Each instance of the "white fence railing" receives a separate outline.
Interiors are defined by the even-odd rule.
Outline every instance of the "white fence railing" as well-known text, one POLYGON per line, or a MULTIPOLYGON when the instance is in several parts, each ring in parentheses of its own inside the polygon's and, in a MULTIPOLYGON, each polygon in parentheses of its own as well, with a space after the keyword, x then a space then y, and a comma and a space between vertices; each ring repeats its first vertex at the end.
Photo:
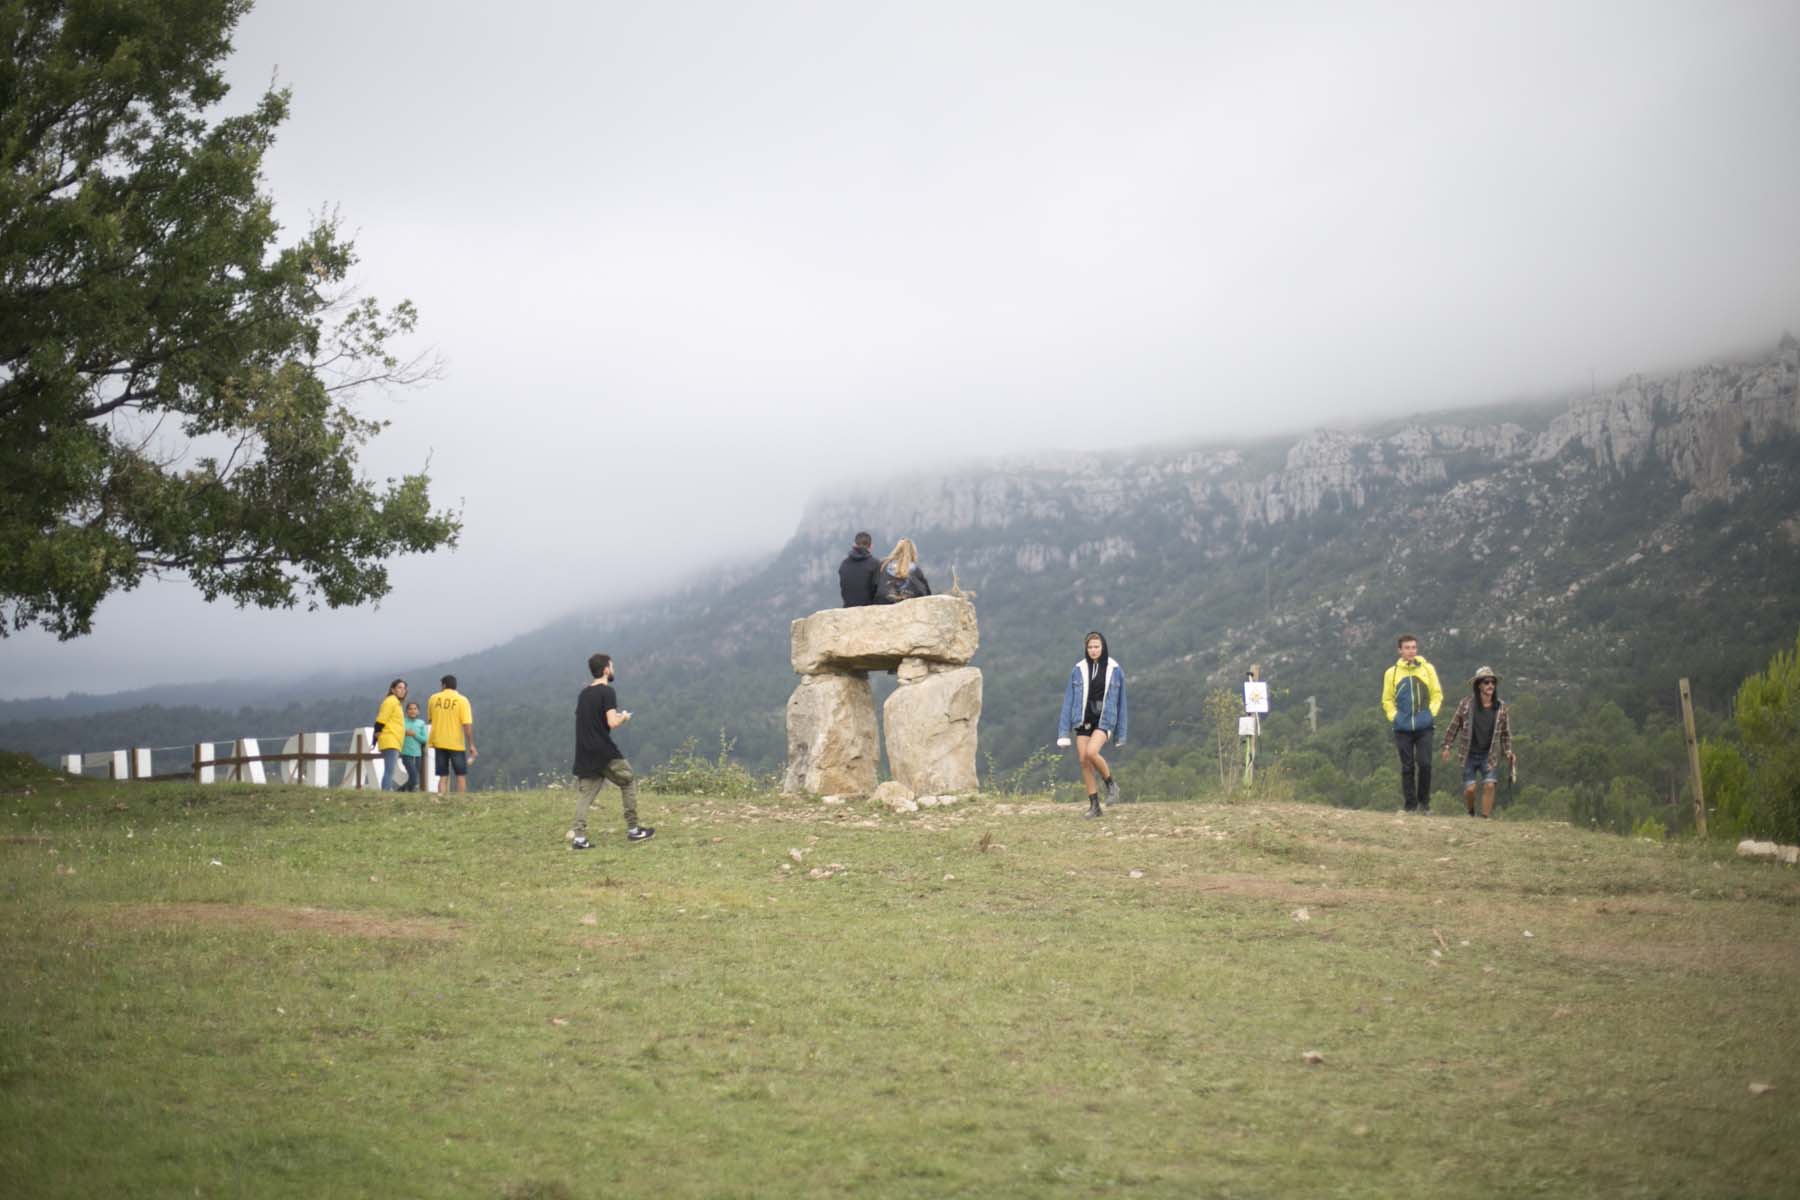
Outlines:
MULTIPOLYGON (((168 747, 141 747, 64 755, 61 767, 71 775, 95 774, 118 780, 188 780, 198 784, 229 782, 302 784, 317 787, 331 787, 334 765, 341 764, 336 787, 354 789, 381 789, 386 765, 371 726, 345 731, 300 733, 274 738, 249 737, 168 747), (281 740, 281 751, 263 754, 260 744, 281 740), (332 738, 344 739, 344 751, 332 752, 332 738)), ((422 791, 436 790, 435 756, 427 746, 419 759, 423 777, 417 784, 422 791)))

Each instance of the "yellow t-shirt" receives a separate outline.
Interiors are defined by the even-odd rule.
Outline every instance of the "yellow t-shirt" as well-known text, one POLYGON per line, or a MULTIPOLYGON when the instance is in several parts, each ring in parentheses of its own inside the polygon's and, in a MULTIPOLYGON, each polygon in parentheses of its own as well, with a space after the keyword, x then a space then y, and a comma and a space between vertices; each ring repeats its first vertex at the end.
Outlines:
POLYGON ((463 731, 463 725, 472 725, 472 709, 469 701, 456 690, 446 689, 433 694, 428 701, 428 718, 430 722, 429 744, 434 748, 450 751, 461 751, 466 749, 463 731))
POLYGON ((376 746, 378 750, 400 749, 405 738, 404 715, 399 699, 390 692, 381 703, 376 719, 381 728, 377 735, 376 746))

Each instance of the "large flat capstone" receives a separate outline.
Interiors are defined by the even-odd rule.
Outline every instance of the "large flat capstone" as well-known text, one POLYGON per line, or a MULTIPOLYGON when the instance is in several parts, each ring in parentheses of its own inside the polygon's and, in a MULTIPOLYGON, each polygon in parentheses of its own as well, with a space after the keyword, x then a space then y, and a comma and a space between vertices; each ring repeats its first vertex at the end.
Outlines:
POLYGON ((897 604, 823 610, 791 623, 791 663, 797 674, 810 675, 825 671, 894 670, 906 657, 959 665, 969 662, 979 645, 976 611, 972 603, 957 596, 942 595, 912 599, 897 604))

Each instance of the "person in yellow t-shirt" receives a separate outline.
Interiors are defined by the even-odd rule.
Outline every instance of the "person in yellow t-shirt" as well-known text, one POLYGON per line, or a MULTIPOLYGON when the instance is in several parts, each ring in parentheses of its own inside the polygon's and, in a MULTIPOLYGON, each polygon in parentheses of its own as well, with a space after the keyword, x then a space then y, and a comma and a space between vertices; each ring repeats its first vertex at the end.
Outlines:
POLYGON ((441 690, 429 697, 427 711, 430 727, 429 743, 434 752, 439 794, 446 794, 450 776, 454 775, 457 793, 466 792, 466 778, 468 766, 477 756, 472 729, 473 722, 471 702, 457 691, 457 681, 455 675, 444 675, 441 680, 441 690))
POLYGON ((380 705, 375 719, 376 747, 382 754, 383 762, 382 791, 397 790, 396 778, 401 746, 405 737, 403 705, 409 687, 404 679, 395 679, 380 705))

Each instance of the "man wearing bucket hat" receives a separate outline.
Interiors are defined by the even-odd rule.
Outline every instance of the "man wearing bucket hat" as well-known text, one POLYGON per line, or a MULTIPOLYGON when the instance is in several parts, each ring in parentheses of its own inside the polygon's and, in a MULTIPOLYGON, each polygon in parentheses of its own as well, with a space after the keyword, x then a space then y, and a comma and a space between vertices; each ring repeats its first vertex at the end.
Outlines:
POLYGON ((1507 706, 1498 696, 1499 678, 1490 667, 1483 666, 1472 676, 1470 695, 1463 697, 1445 732, 1442 754, 1443 761, 1449 762, 1453 747, 1461 762, 1465 805, 1470 816, 1476 816, 1476 794, 1478 783, 1482 788, 1482 818, 1492 818, 1500 763, 1502 758, 1511 766, 1516 764, 1507 706))

